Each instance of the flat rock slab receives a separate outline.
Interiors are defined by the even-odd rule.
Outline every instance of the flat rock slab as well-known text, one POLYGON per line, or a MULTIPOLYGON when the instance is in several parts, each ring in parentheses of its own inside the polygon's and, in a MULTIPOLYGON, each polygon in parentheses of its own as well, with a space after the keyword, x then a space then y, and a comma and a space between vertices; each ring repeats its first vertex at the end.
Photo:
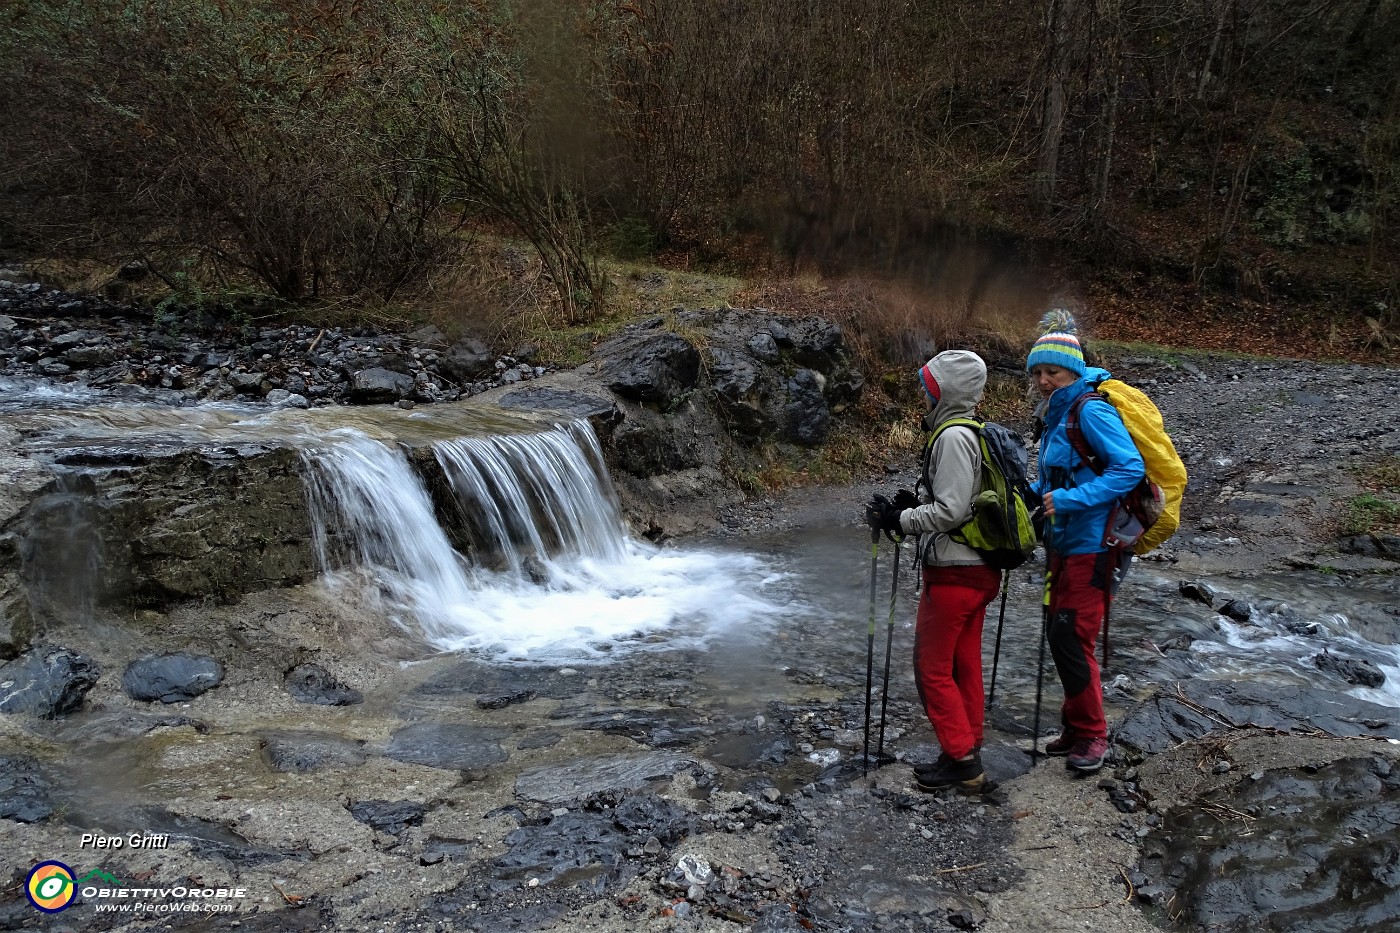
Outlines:
POLYGON ((260 737, 263 756, 269 767, 276 772, 307 772, 328 768, 344 768, 357 767, 367 759, 363 741, 355 740, 332 734, 308 731, 279 731, 263 733, 260 737))
POLYGON ((440 672, 425 681, 414 690, 412 696, 418 698, 458 698, 497 697, 528 693, 542 697, 560 699, 575 696, 588 690, 587 677, 576 673, 562 674, 558 668, 536 667, 521 669, 505 669, 474 661, 465 661, 440 672))
POLYGON ((350 813, 356 820, 382 832, 397 835, 412 825, 419 825, 428 809, 425 805, 409 801, 364 800, 354 803, 349 808, 350 813))
POLYGON ((685 769, 697 766, 697 762, 689 757, 661 752, 656 753, 603 758, 576 759, 525 771, 516 779, 515 790, 517 796, 546 803, 561 804, 598 793, 641 789, 650 781, 671 778, 685 769))
POLYGON ((0 818, 23 823, 41 822, 54 812, 54 807, 49 800, 49 782, 37 761, 26 756, 0 756, 0 818))
POLYGON ((1397 710, 1334 692, 1293 685, 1277 685, 1201 680, 1178 683, 1145 701, 1129 713, 1115 733, 1115 742, 1148 754, 1156 754, 1216 730, 1251 726, 1309 733, 1318 730, 1337 736, 1380 736, 1400 740, 1397 710))
POLYGON ((508 730, 447 723, 416 723, 407 726, 394 733, 384 750, 384 756, 395 760, 449 770, 471 770, 506 761, 509 756, 499 742, 509 734, 508 730))
POLYGON ((606 420, 613 420, 620 416, 616 404, 609 398, 585 392, 540 386, 513 390, 502 395, 498 400, 498 404, 505 408, 539 411, 557 412, 582 419, 602 418, 606 420))

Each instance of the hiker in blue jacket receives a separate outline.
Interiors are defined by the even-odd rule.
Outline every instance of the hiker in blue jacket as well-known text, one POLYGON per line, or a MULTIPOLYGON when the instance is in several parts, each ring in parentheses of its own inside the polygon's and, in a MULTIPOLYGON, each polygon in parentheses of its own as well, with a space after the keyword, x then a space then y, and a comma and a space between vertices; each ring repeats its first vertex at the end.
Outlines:
POLYGON ((1131 553, 1107 545, 1106 538, 1115 505, 1144 477, 1144 462, 1116 409, 1107 401, 1092 398, 1080 407, 1078 421, 1084 438, 1105 468, 1099 474, 1074 450, 1066 431, 1066 417, 1073 403, 1109 375, 1104 370, 1087 368, 1071 314, 1054 310, 1041 322, 1045 331, 1029 352, 1026 366, 1044 401, 1044 431, 1040 443, 1038 475, 1031 488, 1043 499, 1048 601, 1044 632, 1064 691, 1062 735, 1045 745, 1047 754, 1066 757, 1070 770, 1093 773, 1102 766, 1108 746, 1099 668, 1095 656, 1095 644, 1107 610, 1131 553))

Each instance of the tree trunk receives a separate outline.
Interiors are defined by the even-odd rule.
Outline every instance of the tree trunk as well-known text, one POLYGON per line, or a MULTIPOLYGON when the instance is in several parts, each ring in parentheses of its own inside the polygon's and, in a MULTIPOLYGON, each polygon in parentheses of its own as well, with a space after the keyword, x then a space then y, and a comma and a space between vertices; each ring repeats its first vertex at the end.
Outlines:
POLYGON ((1067 107, 1067 91, 1066 84, 1069 67, 1070 29, 1075 0, 1051 0, 1047 17, 1047 73, 1042 108, 1042 130, 1037 175, 1037 200, 1042 208, 1048 210, 1053 204, 1058 175, 1059 157, 1064 130, 1067 107))

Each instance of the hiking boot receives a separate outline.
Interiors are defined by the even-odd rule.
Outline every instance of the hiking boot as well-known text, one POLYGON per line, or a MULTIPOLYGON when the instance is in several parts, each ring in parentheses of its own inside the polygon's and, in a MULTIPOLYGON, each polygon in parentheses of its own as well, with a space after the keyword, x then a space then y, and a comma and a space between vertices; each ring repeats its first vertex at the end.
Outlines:
POLYGON ((1100 769, 1104 762, 1109 746, 1107 739, 1102 737, 1077 740, 1069 754, 1067 760, 1067 768, 1084 773, 1091 773, 1100 769))
POLYGON ((1047 756, 1060 757, 1070 754, 1076 743, 1075 737, 1066 730, 1058 737, 1046 743, 1043 750, 1047 756))
POLYGON ((933 792, 950 787, 964 793, 975 793, 979 792, 985 780, 980 754, 974 753, 971 759, 964 761, 948 758, 943 759, 936 763, 932 769, 922 772, 916 771, 916 783, 919 790, 927 792, 933 792))
POLYGON ((943 768, 947 762, 951 760, 947 753, 940 751, 938 757, 934 762, 928 763, 917 763, 913 765, 913 769, 916 779, 928 775, 932 775, 938 773, 939 769, 943 768))
MULTIPOLYGON (((936 760, 931 763, 917 763, 912 766, 916 777, 928 774, 934 774, 948 762, 954 760, 945 752, 941 750, 936 760)), ((981 745, 974 747, 972 754, 980 761, 981 745)))

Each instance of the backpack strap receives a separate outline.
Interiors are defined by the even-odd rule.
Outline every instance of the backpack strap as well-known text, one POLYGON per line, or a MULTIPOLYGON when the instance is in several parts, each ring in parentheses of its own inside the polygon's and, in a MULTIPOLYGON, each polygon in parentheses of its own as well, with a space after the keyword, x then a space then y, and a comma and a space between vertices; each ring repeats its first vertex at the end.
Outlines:
POLYGON ((1096 475, 1102 475, 1106 468, 1106 464, 1094 451, 1084 435, 1080 422, 1080 410, 1088 401, 1097 399, 1109 404, 1107 397, 1097 391, 1090 391, 1084 393, 1072 402, 1065 418, 1065 428, 1067 440, 1080 458, 1080 466, 1088 465, 1096 475))

